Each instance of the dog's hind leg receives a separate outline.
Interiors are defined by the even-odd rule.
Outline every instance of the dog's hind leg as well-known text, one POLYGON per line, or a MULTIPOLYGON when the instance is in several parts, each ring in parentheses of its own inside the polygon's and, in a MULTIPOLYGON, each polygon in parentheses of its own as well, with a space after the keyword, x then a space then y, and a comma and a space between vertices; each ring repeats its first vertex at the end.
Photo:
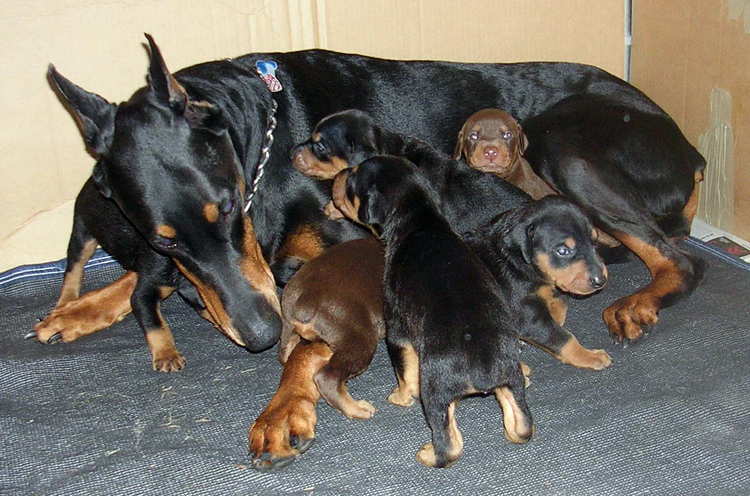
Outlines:
POLYGON ((334 352, 328 364, 315 374, 314 380, 322 397, 333 407, 339 410, 346 416, 350 418, 369 419, 375 414, 375 407, 366 400, 356 400, 349 394, 346 381, 364 371, 369 365, 376 350, 377 344, 377 336, 369 340, 366 338, 374 334, 367 329, 349 331, 337 342, 332 345, 334 352))
POLYGON ((272 470, 284 467, 309 448, 315 438, 316 408, 320 395, 313 379, 314 375, 329 361, 332 351, 326 343, 302 341, 294 348, 286 361, 278 388, 268 405, 251 427, 248 434, 249 450, 253 457, 253 467, 259 470, 272 470))
POLYGON ((510 383, 495 389, 495 396, 503 411, 503 420, 505 437, 510 441, 514 443, 525 443, 530 439, 533 433, 533 420, 525 398, 523 375, 520 369, 518 372, 512 371, 510 383))
POLYGON ((77 214, 74 218, 73 227, 67 250, 67 256, 65 273, 59 298, 56 304, 56 308, 60 307, 69 302, 78 298, 80 294, 80 289, 84 273, 84 267, 95 251, 98 243, 94 237, 90 235, 86 229, 83 221, 77 214))
POLYGON ((457 461, 463 454, 463 439, 455 418, 455 409, 459 399, 448 401, 443 400, 444 391, 430 391, 423 391, 422 400, 426 420, 432 431, 432 442, 423 445, 416 455, 417 460, 425 466, 439 468, 448 467, 457 461))
POLYGON ((419 381, 419 357, 411 344, 400 345, 387 338, 387 347, 390 358, 394 368, 398 384, 397 386, 388 397, 388 401, 393 404, 405 407, 412 406, 416 398, 420 396, 419 381))

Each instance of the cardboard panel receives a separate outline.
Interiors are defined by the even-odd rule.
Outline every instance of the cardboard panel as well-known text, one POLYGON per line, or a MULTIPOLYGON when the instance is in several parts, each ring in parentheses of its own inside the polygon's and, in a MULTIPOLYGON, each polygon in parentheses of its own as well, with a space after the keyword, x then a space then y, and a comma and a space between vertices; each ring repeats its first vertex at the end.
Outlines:
POLYGON ((128 98, 131 92, 144 83, 147 59, 142 32, 152 33, 160 45, 170 68, 175 70, 191 64, 256 51, 280 51, 318 47, 397 58, 446 59, 473 61, 565 60, 596 64, 618 75, 623 75, 623 0, 538 0, 534 2, 478 0, 470 3, 441 0, 410 1, 280 0, 269 2, 261 0, 178 0, 113 2, 106 0, 68 0, 64 2, 5 0, 0 21, 0 40, 3 75, 0 101, 6 124, 0 138, 3 163, 0 195, 4 200, 4 214, 0 220, 0 271, 20 264, 40 262, 64 257, 72 218, 72 202, 94 163, 86 153, 74 122, 58 101, 44 77, 48 62, 54 62, 60 72, 81 86, 117 103, 128 98))
MULTIPOLYGON (((726 172, 734 177, 734 191, 717 192, 717 198, 733 194, 733 217, 727 225, 717 226, 750 240, 750 169, 746 165, 750 160, 750 88, 750 0, 724 0, 709 2, 698 0, 685 0, 679 3, 679 9, 671 0, 633 0, 633 34, 632 81, 672 115, 694 145, 698 145, 699 137, 708 133, 711 125, 710 98, 715 89, 725 90, 731 97, 731 129, 734 140, 732 161, 734 169, 726 172)), ((713 169, 721 168, 723 164, 708 164, 713 169)))

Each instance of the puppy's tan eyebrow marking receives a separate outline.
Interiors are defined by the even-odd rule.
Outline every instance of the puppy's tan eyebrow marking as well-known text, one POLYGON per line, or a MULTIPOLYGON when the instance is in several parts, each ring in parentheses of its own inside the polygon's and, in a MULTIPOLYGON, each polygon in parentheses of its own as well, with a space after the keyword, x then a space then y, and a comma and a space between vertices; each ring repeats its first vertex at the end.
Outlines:
POLYGON ((171 226, 166 224, 162 224, 158 226, 157 225, 156 234, 168 238, 172 238, 176 236, 176 230, 171 226))
POLYGON ((321 140, 321 136, 320 132, 314 132, 311 137, 313 142, 318 142, 321 140))
POLYGON ((215 223, 218 219, 219 215, 219 211, 217 203, 206 203, 203 207, 203 214, 207 221, 211 223, 215 223))

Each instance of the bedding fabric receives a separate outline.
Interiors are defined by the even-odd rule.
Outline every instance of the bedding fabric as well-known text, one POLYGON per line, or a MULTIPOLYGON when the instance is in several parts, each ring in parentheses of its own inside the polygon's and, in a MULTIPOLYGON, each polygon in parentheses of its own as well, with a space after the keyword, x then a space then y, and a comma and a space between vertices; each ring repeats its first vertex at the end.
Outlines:
MULTIPOLYGON (((644 340, 625 348, 612 344, 599 315, 605 306, 648 282, 647 271, 638 261, 610 267, 611 281, 601 293, 584 299, 569 299, 568 327, 586 347, 607 349, 615 363, 601 373, 574 369, 531 347, 524 347, 523 358, 534 369, 527 395, 537 432, 527 445, 513 445, 503 438, 501 413, 493 397, 465 399, 457 408, 457 420, 465 441, 465 454, 452 469, 427 469, 414 460, 417 449, 431 437, 418 405, 405 410, 384 400, 396 382, 382 343, 369 370, 349 383, 353 397, 371 400, 378 411, 370 421, 348 420, 323 402, 320 406, 316 441, 307 453, 281 472, 261 473, 249 467, 246 430, 271 398, 281 373, 274 349, 253 355, 230 343, 175 296, 164 303, 163 311, 188 362, 183 372, 168 374, 152 372, 146 343, 133 317, 94 335, 69 344, 43 345, 22 338, 54 306, 61 282, 60 264, 18 269, 0 276, 0 433, 0 494, 207 495, 336 494, 495 495, 749 495, 750 491, 750 357, 747 346, 750 323, 750 273, 742 262, 724 255, 693 239, 685 247, 708 262, 707 277, 692 297, 660 313, 660 322, 644 340)), ((101 253, 87 270, 86 289, 102 286, 122 272, 101 253)))

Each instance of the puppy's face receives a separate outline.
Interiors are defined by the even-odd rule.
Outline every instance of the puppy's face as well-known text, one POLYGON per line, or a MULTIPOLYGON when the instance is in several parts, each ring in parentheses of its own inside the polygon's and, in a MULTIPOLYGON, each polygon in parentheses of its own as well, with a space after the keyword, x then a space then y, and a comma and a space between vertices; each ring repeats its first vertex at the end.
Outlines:
POLYGON ((483 109, 470 116, 461 129, 453 158, 459 159, 463 157, 470 166, 484 172, 490 172, 505 177, 510 176, 518 165, 520 157, 526 149, 527 141, 518 122, 506 112, 498 109, 483 109))
POLYGON ((339 172, 347 168, 358 164, 377 153, 379 146, 378 130, 367 113, 355 110, 348 110, 327 116, 318 123, 309 139, 293 148, 291 155, 292 162, 295 168, 305 175, 320 179, 331 179, 339 172))
POLYGON ((568 201, 560 198, 539 200, 538 209, 531 224, 526 227, 526 240, 531 262, 548 281, 562 291, 580 295, 586 295, 599 290, 606 284, 608 272, 595 250, 594 238, 595 232, 591 223, 585 214, 579 208, 568 201))

